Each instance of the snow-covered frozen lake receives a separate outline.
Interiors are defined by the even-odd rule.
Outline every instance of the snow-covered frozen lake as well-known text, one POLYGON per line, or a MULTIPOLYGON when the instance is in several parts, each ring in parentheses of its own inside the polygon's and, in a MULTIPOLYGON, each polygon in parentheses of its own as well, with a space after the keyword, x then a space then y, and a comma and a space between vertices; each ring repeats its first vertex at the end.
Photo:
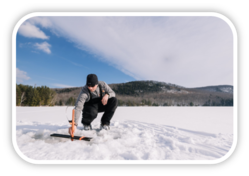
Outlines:
MULTIPOLYGON (((66 107, 16 107, 16 119, 14 119, 16 127, 16 143, 21 153, 30 159, 35 160, 172 160, 214 160, 219 159, 228 153, 233 144, 233 107, 118 107, 111 123, 111 131, 103 131, 82 131, 83 125, 79 125, 75 135, 93 137, 90 142, 82 141, 72 141, 69 139, 50 137, 52 133, 68 134, 68 130, 69 124, 66 117, 71 118, 71 114, 73 107, 68 107, 66 112, 66 107)), ((94 129, 98 129, 100 124, 100 119, 102 114, 101 112, 92 124, 94 129)))

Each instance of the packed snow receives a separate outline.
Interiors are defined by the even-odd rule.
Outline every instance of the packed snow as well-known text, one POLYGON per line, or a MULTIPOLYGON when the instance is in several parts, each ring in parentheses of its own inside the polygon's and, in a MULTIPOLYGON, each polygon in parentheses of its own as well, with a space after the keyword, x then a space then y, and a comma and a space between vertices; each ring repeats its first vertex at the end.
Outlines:
POLYGON ((68 134, 69 124, 66 117, 71 118, 72 107, 16 107, 16 142, 19 149, 24 155, 33 160, 213 160, 221 158, 228 153, 233 143, 233 107, 118 107, 111 122, 109 131, 103 130, 99 130, 100 120, 103 113, 99 113, 98 117, 92 123, 93 131, 84 131, 81 123, 78 127, 75 133, 76 136, 81 136, 94 137, 90 142, 67 139, 65 138, 51 137, 50 134, 55 133, 64 134, 68 134))

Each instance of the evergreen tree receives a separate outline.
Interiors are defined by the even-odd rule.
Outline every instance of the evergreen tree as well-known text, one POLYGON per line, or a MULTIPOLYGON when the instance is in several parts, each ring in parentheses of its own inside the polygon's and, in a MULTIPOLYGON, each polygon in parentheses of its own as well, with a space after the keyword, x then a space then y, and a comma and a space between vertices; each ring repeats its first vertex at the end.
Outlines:
POLYGON ((76 99, 72 97, 70 97, 66 103, 66 105, 75 105, 76 101, 76 99))
POLYGON ((24 105, 31 106, 32 106, 32 100, 33 94, 33 90, 32 86, 27 86, 26 90, 25 91, 25 98, 26 96, 24 103, 24 105))
POLYGON ((125 102, 119 99, 118 100, 118 106, 124 106, 125 104, 125 102))
POLYGON ((145 103, 149 106, 153 105, 151 104, 153 103, 149 100, 145 103))
POLYGON ((22 93, 20 88, 16 83, 16 106, 20 105, 22 93))
POLYGON ((160 106, 156 103, 153 103, 152 106, 160 106))
POLYGON ((40 104, 41 99, 38 91, 35 87, 32 91, 32 95, 33 93, 31 100, 30 106, 39 106, 40 104))
POLYGON ((164 106, 168 106, 168 103, 166 102, 162 105, 164 106))

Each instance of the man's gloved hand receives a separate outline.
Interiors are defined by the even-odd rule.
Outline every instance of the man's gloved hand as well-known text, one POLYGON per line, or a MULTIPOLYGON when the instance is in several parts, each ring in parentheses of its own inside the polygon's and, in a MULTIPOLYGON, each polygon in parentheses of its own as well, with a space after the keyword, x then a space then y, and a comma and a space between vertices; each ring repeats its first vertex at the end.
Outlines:
POLYGON ((104 94, 106 95, 101 99, 103 100, 101 100, 103 105, 106 105, 108 101, 109 95, 108 94, 104 94))
POLYGON ((69 127, 68 131, 71 136, 73 135, 76 130, 76 126, 74 125, 73 131, 72 128, 73 127, 69 127))

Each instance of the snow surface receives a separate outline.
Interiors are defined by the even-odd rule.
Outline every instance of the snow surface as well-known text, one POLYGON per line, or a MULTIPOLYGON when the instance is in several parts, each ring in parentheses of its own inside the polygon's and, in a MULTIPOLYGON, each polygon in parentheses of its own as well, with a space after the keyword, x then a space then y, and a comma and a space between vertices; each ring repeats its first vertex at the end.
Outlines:
POLYGON ((29 158, 36 160, 213 160, 218 159, 225 155, 230 149, 233 143, 233 107, 118 107, 111 123, 111 131, 99 130, 98 131, 102 114, 101 112, 92 124, 94 130, 90 131, 82 131, 83 126, 80 124, 74 135, 81 136, 94 137, 90 142, 76 140, 72 142, 70 139, 50 137, 52 133, 68 134, 69 123, 67 122, 66 115, 70 118, 73 107, 68 107, 66 112, 66 107, 16 107, 16 135, 17 145, 22 153, 29 158))

